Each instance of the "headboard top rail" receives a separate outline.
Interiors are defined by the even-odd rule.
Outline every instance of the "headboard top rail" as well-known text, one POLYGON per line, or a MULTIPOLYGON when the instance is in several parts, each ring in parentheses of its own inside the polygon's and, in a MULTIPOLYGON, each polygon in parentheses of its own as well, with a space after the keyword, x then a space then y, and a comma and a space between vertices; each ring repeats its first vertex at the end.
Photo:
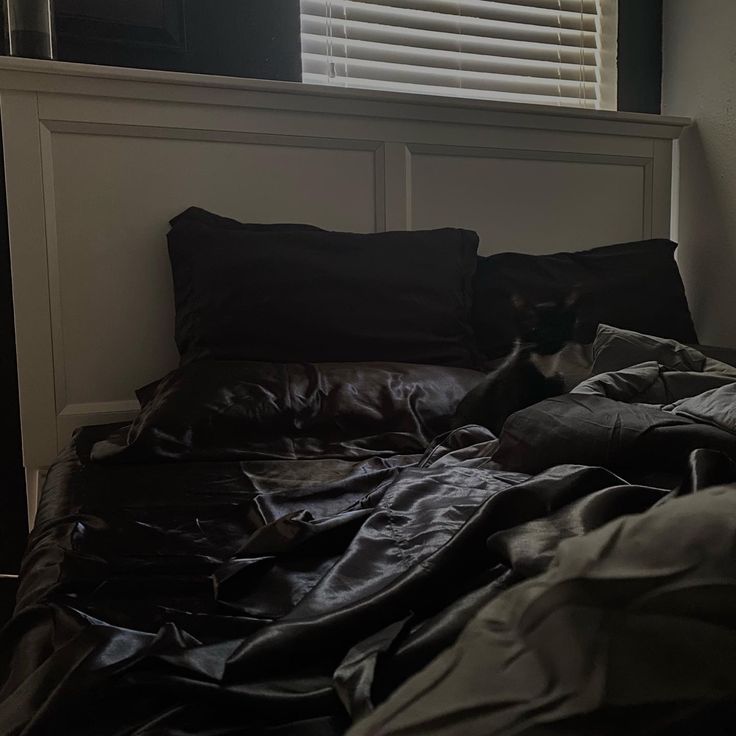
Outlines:
POLYGON ((189 73, 114 67, 64 62, 0 57, 0 89, 99 96, 244 107, 252 107, 255 102, 267 108, 313 111, 320 110, 326 113, 367 114, 416 120, 593 132, 673 139, 691 122, 688 118, 649 114, 519 103, 489 101, 347 88, 340 86, 318 85, 189 73))

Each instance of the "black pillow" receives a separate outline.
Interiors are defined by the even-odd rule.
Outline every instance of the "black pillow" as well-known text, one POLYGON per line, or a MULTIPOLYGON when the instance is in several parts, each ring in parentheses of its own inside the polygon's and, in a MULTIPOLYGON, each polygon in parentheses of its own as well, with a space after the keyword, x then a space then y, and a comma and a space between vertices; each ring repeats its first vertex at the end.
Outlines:
POLYGON ((475 281, 473 321, 479 348, 486 357, 495 358, 507 353, 514 339, 514 311, 510 297, 516 292, 533 302, 562 297, 576 286, 580 287, 578 341, 585 343, 593 343, 598 325, 602 323, 685 343, 697 343, 697 337, 688 306, 682 281, 674 257, 676 244, 668 240, 659 239, 606 246, 580 252, 537 256, 517 253, 504 253, 479 258, 475 281))
POLYGON ((192 206, 173 218, 170 222, 171 227, 177 225, 184 226, 188 223, 200 223, 216 228, 231 230, 240 230, 256 232, 269 231, 322 231, 322 229, 313 225, 303 224, 275 223, 243 223, 234 219, 212 213, 201 208, 192 206))
POLYGON ((340 233, 316 230, 253 230, 246 227, 214 227, 196 219, 176 218, 168 237, 176 301, 176 339, 183 364, 203 358, 288 362, 394 361, 472 367, 478 362, 470 320, 473 279, 478 238, 474 232, 454 229, 366 234, 340 233))

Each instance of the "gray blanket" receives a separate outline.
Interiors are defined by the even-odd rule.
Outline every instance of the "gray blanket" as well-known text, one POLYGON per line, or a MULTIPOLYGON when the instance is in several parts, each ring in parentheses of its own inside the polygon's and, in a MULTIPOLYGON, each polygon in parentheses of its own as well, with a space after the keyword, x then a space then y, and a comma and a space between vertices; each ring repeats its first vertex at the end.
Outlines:
MULTIPOLYGON (((508 736, 519 734, 732 734, 736 699, 736 485, 719 486, 693 493, 687 482, 644 512, 621 517, 590 533, 549 546, 539 574, 495 597, 477 613, 454 643, 349 732, 349 736, 508 736)), ((683 345, 602 326, 594 348, 593 375, 567 395, 546 401, 510 417, 499 442, 491 439, 485 462, 532 474, 567 463, 599 465, 631 475, 679 478, 677 464, 693 449, 691 460, 697 471, 699 447, 721 448, 723 464, 732 462, 736 429, 736 370, 683 345)), ((457 439, 443 461, 460 461, 472 454, 466 443, 457 439)))

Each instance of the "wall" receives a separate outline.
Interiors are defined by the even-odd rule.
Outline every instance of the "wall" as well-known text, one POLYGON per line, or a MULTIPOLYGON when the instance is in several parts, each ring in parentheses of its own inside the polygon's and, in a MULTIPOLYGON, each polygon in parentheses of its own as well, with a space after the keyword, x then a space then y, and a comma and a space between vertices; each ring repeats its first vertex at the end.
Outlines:
MULTIPOLYGON (((15 349, 6 206, 4 194, 4 170, 0 166, 0 386, 3 390, 0 394, 0 574, 17 573, 25 541, 26 518, 24 473, 22 469, 15 349)), ((0 585, 0 609, 2 605, 3 591, 0 585)), ((0 142, 0 161, 2 161, 2 146, 0 142)), ((0 627, 2 624, 2 615, 0 611, 0 627)))
POLYGON ((659 114, 661 99, 662 47, 662 0, 619 0, 618 11, 618 110, 659 114))
MULTIPOLYGON (((155 0, 180 7, 185 27, 186 49, 168 49, 144 43, 106 42, 94 39, 96 28, 57 13, 58 53, 62 60, 115 65, 299 81, 301 76, 299 25, 299 0, 217 0, 216 5, 210 0, 155 0)), ((661 54, 662 0, 618 0, 618 109, 623 111, 659 113, 661 97, 661 54)), ((68 10, 85 3, 80 0, 56 0, 57 10, 68 10)), ((106 6, 123 6, 129 0, 103 0, 106 6)))
MULTIPOLYGON (((173 42, 169 47, 156 41, 155 34, 150 40, 132 25, 126 31, 122 24, 115 40, 104 40, 105 34, 115 35, 115 27, 76 20, 71 12, 63 15, 61 11, 90 6, 90 1, 57 0, 58 57, 65 61, 236 76, 301 81, 299 0, 156 0, 155 5, 166 5, 174 26, 180 20, 183 26, 175 31, 173 42)), ((104 0, 103 4, 120 16, 125 17, 127 0, 104 0)))
POLYGON ((736 46, 733 33, 736 26, 736 3, 731 0, 666 0, 663 19, 663 113, 692 116, 697 124, 685 132, 677 147, 680 183, 673 214, 673 238, 680 242, 678 257, 701 342, 736 347, 736 175, 736 46))

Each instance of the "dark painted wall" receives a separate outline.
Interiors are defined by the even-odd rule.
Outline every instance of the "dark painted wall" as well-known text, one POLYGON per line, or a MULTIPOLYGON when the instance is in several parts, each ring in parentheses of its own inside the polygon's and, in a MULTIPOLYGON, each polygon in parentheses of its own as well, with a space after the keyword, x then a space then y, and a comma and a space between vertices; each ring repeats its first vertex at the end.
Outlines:
POLYGON ((618 109, 624 111, 654 113, 661 112, 662 43, 662 0, 619 0, 618 85, 618 109))
MULTIPOLYGON (((21 457, 20 435, 12 299, 6 211, 4 172, 0 166, 0 574, 17 573, 26 537, 25 483, 21 457)), ((0 161, 2 161, 2 146, 0 142, 0 161)))
MULTIPOLYGON (((57 0, 58 58, 66 61, 237 76, 301 81, 299 0, 168 0, 146 0, 159 6, 172 8, 167 11, 172 27, 170 48, 153 38, 149 40, 133 26, 127 31, 121 26, 116 36, 114 26, 107 28, 91 21, 86 24, 75 19, 73 14, 61 14, 81 5, 78 0, 57 0), (106 35, 115 36, 114 41, 102 40, 106 35), (177 27, 180 15, 184 27, 177 27)), ((96 0, 101 6, 105 3, 124 8, 127 0, 96 0)))

